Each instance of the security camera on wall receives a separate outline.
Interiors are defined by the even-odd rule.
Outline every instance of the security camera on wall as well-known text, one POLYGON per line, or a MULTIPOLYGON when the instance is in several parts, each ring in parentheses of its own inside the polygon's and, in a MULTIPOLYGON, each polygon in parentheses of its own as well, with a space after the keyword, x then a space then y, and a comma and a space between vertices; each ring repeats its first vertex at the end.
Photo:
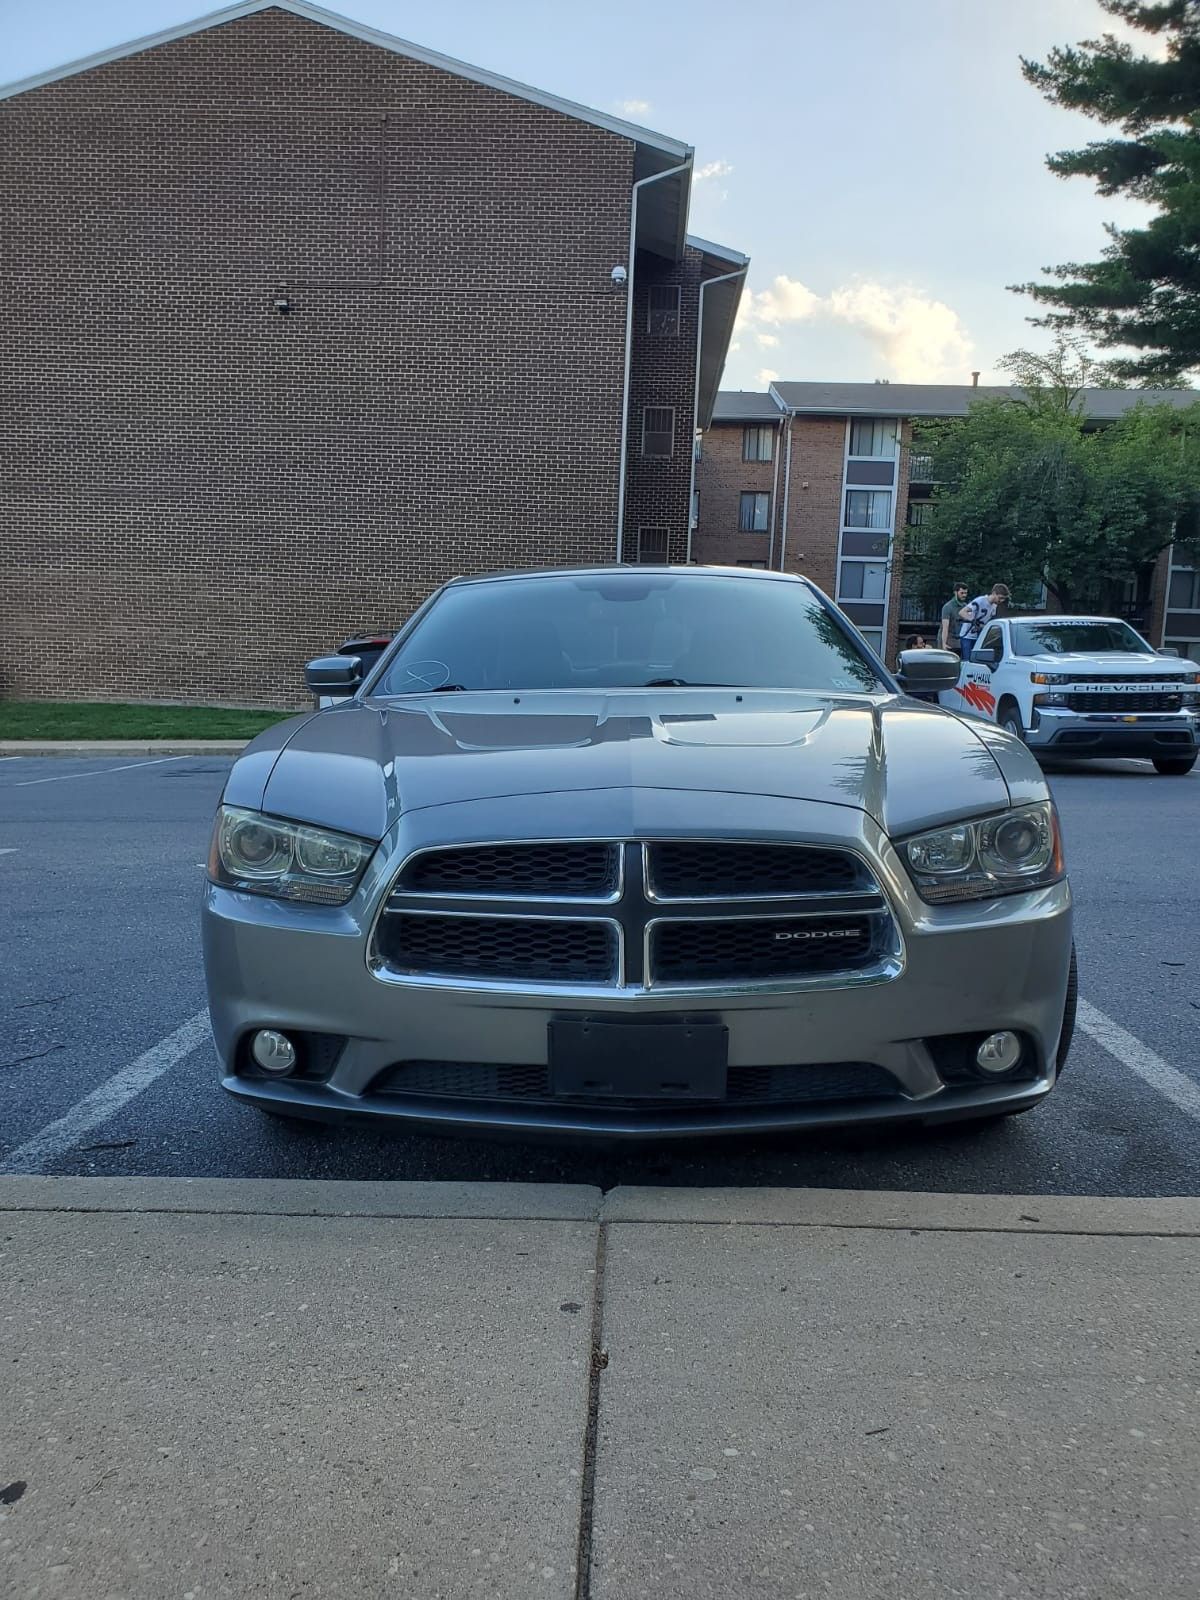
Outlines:
POLYGON ((611 282, 614 289, 623 288, 627 283, 628 276, 626 268, 622 265, 615 265, 611 270, 611 282))

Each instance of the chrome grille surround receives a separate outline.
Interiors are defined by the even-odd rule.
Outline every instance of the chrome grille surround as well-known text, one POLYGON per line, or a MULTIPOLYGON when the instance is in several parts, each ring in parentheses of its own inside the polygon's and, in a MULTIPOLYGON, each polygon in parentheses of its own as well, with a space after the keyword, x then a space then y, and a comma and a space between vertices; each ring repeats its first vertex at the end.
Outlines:
MULTIPOLYGON (((378 980, 389 983, 509 993, 615 996, 633 993, 720 995, 837 987, 890 981, 903 970, 903 944, 892 909, 871 865, 861 852, 849 847, 723 840, 541 840, 470 844, 414 852, 401 865, 379 909, 368 942, 368 967, 378 980), (582 845, 608 853, 616 878, 592 879, 595 892, 567 894, 513 893, 510 880, 502 893, 424 890, 412 865, 425 857, 516 850, 543 862, 556 848, 575 851, 582 845), (527 950, 546 938, 520 938, 521 957, 505 967, 501 925, 550 923, 610 931, 612 955, 605 972, 554 971, 552 962, 531 973, 527 950), (746 872, 728 873, 730 852, 743 848, 758 854, 748 878, 764 892, 699 893, 665 898, 653 892, 655 851, 662 847, 689 851, 689 889, 732 888, 746 872), (446 938, 429 940, 430 948, 451 949, 453 920, 490 952, 487 961, 453 955, 431 965, 403 944, 402 919, 446 919, 446 938), (688 943, 707 954, 692 973, 678 954, 688 943), (712 849, 714 883, 703 882, 704 851, 712 849), (724 972, 720 954, 723 944, 741 953, 724 972), (497 940, 475 931, 487 918, 497 921, 497 940), (829 955, 835 939, 849 953, 844 963, 829 955), (763 876, 764 851, 782 853, 763 876), (853 888, 803 887, 840 879, 853 888), (669 963, 658 954, 669 943, 675 955, 669 963), (789 851, 797 871, 789 876, 789 851), (792 893, 778 889, 795 880, 792 893)), ((536 874, 539 883, 561 889, 563 874, 556 869, 536 874)), ((450 876, 461 876, 457 864, 450 864, 450 876)))

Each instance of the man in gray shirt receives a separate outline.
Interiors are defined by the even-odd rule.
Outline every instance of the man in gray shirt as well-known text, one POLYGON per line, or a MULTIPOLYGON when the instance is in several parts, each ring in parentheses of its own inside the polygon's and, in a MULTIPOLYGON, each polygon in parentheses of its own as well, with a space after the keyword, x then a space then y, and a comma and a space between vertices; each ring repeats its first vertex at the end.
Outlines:
POLYGON ((958 649, 960 611, 966 605, 969 592, 967 584, 961 582, 955 585, 954 597, 943 605, 940 615, 939 646, 943 649, 958 649))

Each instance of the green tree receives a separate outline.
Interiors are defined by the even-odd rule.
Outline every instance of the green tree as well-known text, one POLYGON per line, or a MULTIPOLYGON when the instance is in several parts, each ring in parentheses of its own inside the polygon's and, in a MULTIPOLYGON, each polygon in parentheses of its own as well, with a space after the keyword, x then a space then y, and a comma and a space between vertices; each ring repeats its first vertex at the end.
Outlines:
POLYGON ((1097 263, 1068 263, 1042 270, 1055 282, 1014 285, 1048 309, 1035 323, 1085 334, 1103 351, 1118 351, 1109 365, 1116 378, 1151 385, 1171 384, 1200 370, 1200 0, 1098 0, 1104 12, 1161 41, 1159 54, 1137 54, 1129 43, 1110 35, 1051 51, 1046 64, 1022 59, 1023 75, 1053 103, 1091 115, 1123 133, 1048 157, 1049 170, 1065 177, 1081 175, 1093 178, 1101 195, 1131 197, 1152 206, 1154 214, 1143 228, 1107 228, 1110 242, 1097 263))
POLYGON ((1010 398, 983 398, 973 403, 965 419, 915 422, 914 448, 933 457, 932 475, 938 484, 932 514, 906 548, 907 589, 933 596, 961 577, 981 593, 995 580, 1009 584, 1018 603, 1031 603, 1044 583, 1056 608, 1068 612, 1110 608, 1123 582, 1139 575, 1173 539, 1196 557, 1200 553, 1196 524, 1196 487, 1200 482, 1200 401, 1186 408, 1140 403, 1119 420, 1098 428, 1088 424, 1078 403, 1062 388, 1050 385, 1010 398))

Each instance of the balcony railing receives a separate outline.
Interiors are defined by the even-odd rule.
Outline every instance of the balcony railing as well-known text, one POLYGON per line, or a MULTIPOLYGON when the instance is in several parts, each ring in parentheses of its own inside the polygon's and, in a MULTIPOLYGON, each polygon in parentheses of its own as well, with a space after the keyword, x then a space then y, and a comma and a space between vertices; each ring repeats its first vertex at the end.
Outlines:
POLYGON ((910 452, 909 459, 909 484, 931 484, 936 481, 933 475, 933 458, 929 455, 910 452))
POLYGON ((934 623, 937 619, 938 608, 934 603, 915 596, 902 595, 900 599, 900 612, 899 619, 901 623, 934 623))

